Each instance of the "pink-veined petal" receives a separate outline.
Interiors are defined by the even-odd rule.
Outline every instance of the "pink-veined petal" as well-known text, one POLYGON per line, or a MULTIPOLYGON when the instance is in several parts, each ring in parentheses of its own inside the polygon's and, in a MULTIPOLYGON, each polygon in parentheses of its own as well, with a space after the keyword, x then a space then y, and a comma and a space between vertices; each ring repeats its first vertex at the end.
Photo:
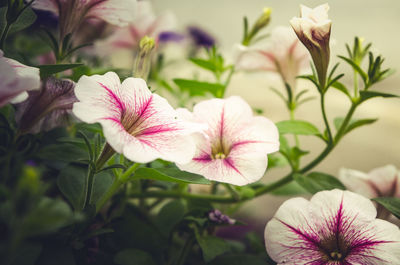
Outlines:
POLYGON ((34 2, 33 0, 32 7, 35 9, 47 11, 49 11, 57 15, 59 14, 59 11, 56 0, 35 0, 34 2))
POLYGON ((339 172, 339 180, 344 184, 346 188, 352 191, 362 195, 368 198, 373 198, 378 197, 377 191, 368 183, 368 175, 360 171, 350 169, 342 168, 339 172))
POLYGON ((91 8, 87 16, 90 17, 96 17, 106 21, 111 24, 120 26, 124 26, 128 25, 128 23, 133 21, 134 19, 137 2, 136 0, 107 0, 100 3, 91 8))

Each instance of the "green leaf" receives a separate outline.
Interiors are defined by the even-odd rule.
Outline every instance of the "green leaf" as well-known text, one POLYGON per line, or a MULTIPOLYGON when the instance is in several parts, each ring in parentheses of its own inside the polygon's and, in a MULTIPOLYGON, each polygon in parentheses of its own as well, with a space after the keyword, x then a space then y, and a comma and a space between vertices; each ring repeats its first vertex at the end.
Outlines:
POLYGON ((93 188, 90 201, 91 204, 96 204, 99 199, 108 191, 111 186, 113 182, 113 179, 110 173, 106 171, 104 171, 97 173, 94 177, 93 188))
POLYGON ((351 98, 351 96, 348 91, 346 87, 340 82, 337 81, 333 83, 332 86, 333 87, 340 91, 350 98, 351 98))
POLYGON ((224 85, 216 83, 211 83, 193 80, 183 79, 173 79, 173 82, 183 91, 188 91, 191 96, 202 96, 206 94, 207 92, 212 94, 217 97, 219 95, 220 91, 224 89, 225 87, 224 85))
POLYGON ((359 65, 358 65, 350 59, 347 58, 343 56, 337 56, 346 62, 350 65, 351 65, 353 69, 359 73, 365 84, 368 80, 368 75, 361 69, 359 65))
POLYGON ((62 72, 66 70, 72 69, 76 67, 84 65, 81 63, 75 63, 73 64, 61 64, 43 65, 39 65, 38 67, 40 70, 40 75, 42 79, 50 76, 56 73, 62 72))
POLYGON ((384 197, 379 197, 381 198, 375 198, 371 200, 378 202, 381 205, 398 218, 400 219, 400 198, 384 197))
POLYGON ((278 128, 280 134, 286 134, 307 135, 320 135, 320 133, 318 129, 312 124, 306 121, 296 120, 289 120, 285 121, 282 121, 275 124, 278 128))
POLYGON ((70 223, 73 217, 72 212, 68 204, 61 200, 57 199, 52 199, 45 197, 41 199, 41 200, 37 206, 23 221, 23 229, 22 233, 27 236, 31 236, 45 234, 49 233, 54 232, 60 228, 70 223))
POLYGON ((390 98, 393 97, 399 97, 398 95, 383 93, 375 91, 360 91, 361 101, 365 101, 371 98, 378 97, 390 98))
POLYGON ((203 177, 199 175, 183 171, 173 168, 158 169, 146 168, 138 168, 135 173, 135 178, 156 180, 173 182, 178 183, 182 183, 205 184, 211 184, 211 182, 203 177))
POLYGON ((81 166, 74 164, 70 164, 61 171, 59 175, 57 180, 57 184, 61 192, 68 200, 74 208, 74 209, 79 211, 83 210, 85 202, 86 196, 85 191, 87 175, 87 166, 81 166))
MULTIPOLYGON (((355 129, 362 126, 366 125, 371 124, 377 121, 379 119, 353 119, 355 120, 351 120, 345 132, 346 134, 355 129)), ((343 117, 339 117, 334 119, 334 123, 336 130, 339 130, 344 120, 344 118, 343 117)))
POLYGON ((291 182, 280 187, 274 190, 269 194, 272 194, 278 196, 287 196, 302 195, 307 193, 307 189, 306 191, 299 183, 295 181, 291 181, 291 182))
POLYGON ((180 200, 173 200, 162 207, 157 216, 156 223, 156 224, 160 229, 160 230, 164 235, 168 237, 168 236, 176 224, 177 224, 183 219, 185 212, 185 208, 183 204, 180 200))
POLYGON ((241 254, 234 253, 236 254, 229 254, 218 257, 208 265, 241 265, 245 264, 254 265, 270 265, 275 264, 273 265, 277 264, 264 258, 263 257, 249 254, 241 254))
POLYGON ((288 161, 287 160, 283 155, 278 153, 273 153, 275 154, 269 154, 268 157, 268 168, 270 169, 276 167, 284 167, 288 165, 288 161))
POLYGON ((220 238, 213 236, 206 236, 198 235, 198 233, 196 233, 196 238, 202 251, 205 262, 208 262, 212 260, 216 257, 225 253, 231 250, 231 246, 224 240, 220 238))
POLYGON ((37 17, 34 11, 29 7, 27 7, 20 15, 16 21, 14 22, 10 28, 10 33, 20 31, 28 27, 33 24, 36 20, 37 17))
POLYGON ((217 69, 216 65, 212 62, 208 60, 206 60, 199 58, 190 58, 189 60, 193 63, 197 65, 202 68, 203 68, 212 72, 215 72, 217 69))
POLYGON ((343 184, 336 178, 330 175, 324 173, 318 172, 313 172, 309 174, 305 176, 306 175, 296 174, 294 175, 294 179, 304 188, 309 192, 313 194, 317 192, 325 190, 338 189, 345 190, 345 188, 343 184))
POLYGON ((128 248, 130 249, 125 249, 117 253, 114 258, 114 263, 120 265, 156 265, 151 255, 148 253, 139 249, 128 248))

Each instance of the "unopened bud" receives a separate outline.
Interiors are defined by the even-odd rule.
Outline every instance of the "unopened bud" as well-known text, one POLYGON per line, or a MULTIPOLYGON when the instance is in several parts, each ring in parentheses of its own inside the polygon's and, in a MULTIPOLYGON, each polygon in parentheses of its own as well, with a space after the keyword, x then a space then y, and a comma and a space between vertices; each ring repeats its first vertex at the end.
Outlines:
POLYGON ((139 78, 146 80, 148 75, 150 71, 152 56, 152 51, 154 50, 155 44, 154 38, 153 38, 146 36, 141 39, 141 40, 139 44, 139 52, 137 55, 133 71, 133 76, 139 78))
POLYGON ((243 45, 248 46, 253 38, 257 35, 257 33, 268 25, 271 19, 271 8, 264 7, 262 15, 256 20, 256 21, 250 31, 244 39, 242 43, 243 45))

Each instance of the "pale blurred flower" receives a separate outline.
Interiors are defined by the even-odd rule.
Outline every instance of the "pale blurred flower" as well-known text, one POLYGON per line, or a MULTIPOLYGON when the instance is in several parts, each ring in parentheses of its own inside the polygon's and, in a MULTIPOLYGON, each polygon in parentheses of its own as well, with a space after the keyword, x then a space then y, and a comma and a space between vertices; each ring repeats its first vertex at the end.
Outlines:
POLYGON ((315 65, 321 85, 325 85, 326 72, 329 64, 330 52, 329 43, 331 31, 331 21, 328 17, 329 4, 324 4, 312 9, 301 4, 300 9, 301 7, 300 17, 295 17, 290 20, 290 23, 301 42, 302 42, 309 51, 311 55, 315 65))
POLYGON ((209 220, 215 223, 220 224, 228 224, 232 225, 235 224, 236 221, 228 216, 221 213, 221 211, 217 209, 214 209, 208 213, 208 216, 209 220))
POLYGON ((235 65, 237 70, 254 71, 269 71, 278 73, 284 82, 289 84, 294 89, 296 86, 296 76, 305 73, 309 68, 309 56, 307 51, 301 43, 291 28, 280 26, 273 30, 266 44, 263 48, 252 48, 241 45, 236 48, 239 50, 235 65))
POLYGON ((116 152, 124 154, 129 160, 140 163, 146 163, 159 158, 173 162, 186 163, 190 161, 195 151, 195 143, 191 134, 201 129, 178 118, 175 110, 168 104, 167 100, 151 92, 142 78, 127 78, 121 83, 119 78, 114 72, 109 72, 103 75, 82 76, 75 87, 75 94, 79 101, 73 105, 73 112, 78 118, 87 123, 100 123, 103 128, 103 132, 107 142, 116 152))
POLYGON ((13 103, 18 103, 23 101, 27 99, 28 95, 27 91, 32 90, 39 89, 40 85, 40 80, 39 69, 37 68, 24 65, 12 59, 7 58, 3 56, 3 52, 4 51, 0 50, 0 81, 1 79, 0 88, 0 107, 5 105, 10 102, 13 103))
POLYGON ((275 152, 279 150, 279 136, 277 128, 270 120, 264 117, 254 117, 251 108, 244 100, 239 97, 231 97, 227 99, 213 99, 204 101, 195 105, 192 113, 185 109, 178 109, 181 116, 191 122, 204 123, 208 124, 208 129, 204 135, 196 134, 197 149, 193 160, 189 163, 185 164, 179 163, 178 167, 182 170, 202 175, 208 179, 220 182, 230 183, 236 185, 245 185, 257 181, 263 176, 267 166, 267 154, 275 152))
POLYGON ((358 264, 381 265, 400 264, 400 231, 398 227, 386 221, 376 218, 377 210, 369 199, 352 192, 334 189, 336 190, 318 192, 309 201, 303 198, 296 198, 290 199, 283 203, 272 220, 267 223, 265 230, 265 241, 267 252, 272 259, 279 264, 297 265, 314 264, 330 264, 339 265, 358 264))
MULTIPOLYGON (((360 194, 368 198, 385 197, 396 197, 400 198, 400 173, 396 167, 392 165, 388 165, 383 167, 377 168, 367 173, 355 170, 342 168, 339 172, 339 178, 341 182, 345 185, 347 189, 360 194)), ((380 205, 378 205, 378 217, 382 218, 386 218, 389 216, 389 212, 380 205)))
POLYGON ((63 39, 67 34, 75 32, 81 25, 85 19, 92 18, 103 20, 111 24, 121 26, 126 26, 129 22, 133 21, 136 8, 136 0, 37 0, 32 3, 33 8, 50 11, 59 16, 59 26, 61 39, 63 39))
POLYGON ((157 17, 154 13, 150 1, 138 1, 135 16, 135 18, 127 27, 117 28, 113 34, 103 40, 100 40, 95 43, 96 49, 100 54, 108 55, 110 51, 123 50, 134 51, 138 49, 140 41, 144 36, 154 38, 157 44, 159 35, 164 32, 173 30, 176 26, 176 20, 174 15, 170 12, 165 12, 157 17))
POLYGON ((19 129, 21 133, 28 133, 26 132, 36 133, 50 130, 56 127, 66 125, 69 119, 69 115, 71 112, 73 103, 77 101, 77 100, 74 94, 74 82, 66 79, 57 79, 50 76, 43 84, 40 90, 29 92, 29 98, 18 106, 16 115, 16 119, 19 125, 19 129))

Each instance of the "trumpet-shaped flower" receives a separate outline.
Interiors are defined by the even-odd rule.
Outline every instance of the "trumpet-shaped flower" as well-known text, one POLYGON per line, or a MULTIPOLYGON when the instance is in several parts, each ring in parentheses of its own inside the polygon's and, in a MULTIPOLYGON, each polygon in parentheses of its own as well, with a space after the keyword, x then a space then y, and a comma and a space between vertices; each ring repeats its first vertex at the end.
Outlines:
POLYGON ((28 96, 26 91, 31 90, 38 89, 40 86, 40 77, 38 68, 30 67, 22 64, 12 59, 7 58, 3 57, 3 53, 0 49, 0 81, 1 79, 0 88, 0 107, 10 102, 14 103, 18 103, 24 101, 28 96))
POLYGON ((319 81, 322 85, 325 85, 326 72, 328 67, 330 54, 329 42, 331 31, 331 21, 328 17, 329 4, 324 4, 312 9, 303 5, 300 6, 301 10, 301 14, 300 17, 295 17, 290 20, 290 23, 301 42, 302 42, 309 51, 311 55, 318 73, 319 81))
POLYGON ((296 76, 308 70, 309 66, 309 56, 307 51, 296 36, 296 35, 291 28, 281 26, 274 29, 271 34, 269 41, 263 49, 253 48, 249 48, 241 45, 239 48, 241 50, 236 61, 236 69, 250 71, 269 71, 279 73, 284 82, 289 84, 293 89, 295 86, 296 76))
POLYGON ((137 50, 141 39, 146 36, 153 38, 157 41, 159 36, 162 32, 174 30, 176 23, 175 16, 170 12, 166 12, 158 16, 155 16, 150 1, 139 1, 137 4, 135 19, 126 27, 119 28, 107 38, 96 43, 96 49, 103 54, 109 54, 110 49, 117 50, 119 49, 131 51, 137 50))
POLYGON ((35 0, 32 5, 35 9, 51 11, 59 16, 59 21, 60 35, 63 39, 67 34, 72 33, 82 24, 85 19, 90 18, 94 18, 103 20, 111 24, 121 26, 126 26, 129 22, 133 21, 136 7, 136 0, 35 0))
MULTIPOLYGON (((339 178, 341 182, 345 185, 347 189, 360 194, 368 198, 385 197, 396 197, 400 198, 400 172, 392 165, 388 165, 383 167, 377 168, 367 173, 362 172, 355 170, 342 168, 339 173, 339 178)), ((377 204, 378 217, 384 219, 388 218, 390 216, 390 212, 386 210, 383 206, 377 204)))
POLYGON ((182 163, 188 163, 195 153, 195 143, 190 133, 200 130, 201 126, 190 124, 177 117, 177 112, 168 104, 167 100, 151 92, 142 78, 127 78, 121 83, 119 78, 114 72, 109 72, 103 75, 82 76, 75 87, 75 94, 79 101, 73 105, 73 112, 78 118, 87 123, 101 123, 104 135, 108 143, 116 152, 121 153, 127 158, 135 162, 146 163, 159 158, 170 161, 182 163))
POLYGON ((266 249, 271 258, 279 264, 298 265, 304 264, 321 265, 379 265, 400 264, 400 231, 398 227, 386 221, 376 218, 377 210, 369 199, 352 192, 334 189, 330 191, 323 191, 316 194, 309 201, 303 198, 293 198, 283 203, 271 221, 266 225, 265 234, 266 249))
POLYGON ((257 181, 263 176, 267 166, 267 154, 278 151, 279 147, 279 136, 277 128, 270 120, 264 117, 254 117, 251 108, 244 100, 239 97, 231 97, 227 99, 213 99, 204 101, 195 105, 192 113, 185 109, 180 110, 181 116, 193 122, 204 123, 208 124, 208 129, 204 135, 197 134, 197 148, 195 156, 190 163, 184 164, 177 164, 179 168, 186 171, 202 175, 207 179, 239 185, 243 185, 257 181))
POLYGON ((28 132, 37 133, 41 131, 47 131, 62 125, 67 124, 73 104, 77 100, 74 94, 74 82, 63 78, 63 80, 50 77, 43 84, 40 90, 29 92, 29 98, 18 106, 16 117, 18 123, 20 132, 24 133, 28 132))

